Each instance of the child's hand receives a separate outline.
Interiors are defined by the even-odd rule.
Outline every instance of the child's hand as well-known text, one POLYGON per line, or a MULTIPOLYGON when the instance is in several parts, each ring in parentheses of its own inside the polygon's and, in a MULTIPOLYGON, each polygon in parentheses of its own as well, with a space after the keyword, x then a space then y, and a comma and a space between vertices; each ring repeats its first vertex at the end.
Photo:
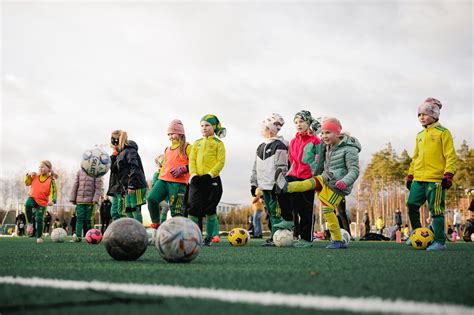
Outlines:
POLYGON ((187 173, 188 171, 186 167, 187 166, 179 166, 171 170, 171 174, 174 178, 178 178, 187 173))
POLYGON ((406 181, 406 187, 409 191, 411 187, 411 185, 412 183, 414 178, 413 175, 408 175, 406 181))
POLYGON ((336 182, 336 187, 340 190, 345 190, 347 187, 345 183, 341 180, 340 180, 336 182))
POLYGON ((445 173, 443 177, 442 182, 441 184, 443 189, 449 189, 452 185, 453 178, 453 174, 451 173, 445 173))
POLYGON ((251 194, 254 198, 256 195, 256 191, 257 187, 253 185, 251 187, 251 194))

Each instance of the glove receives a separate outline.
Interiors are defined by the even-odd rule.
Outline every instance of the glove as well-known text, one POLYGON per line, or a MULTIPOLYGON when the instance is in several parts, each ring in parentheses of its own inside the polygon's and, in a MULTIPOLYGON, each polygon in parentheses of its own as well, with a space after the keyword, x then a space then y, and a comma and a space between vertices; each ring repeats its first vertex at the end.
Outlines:
POLYGON ((335 185, 336 185, 336 187, 340 190, 345 190, 347 187, 345 183, 341 180, 337 181, 335 185))
POLYGON ((445 173, 443 177, 441 185, 443 189, 449 189, 452 185, 453 178, 453 174, 451 173, 445 173))
POLYGON ((406 181, 406 187, 409 191, 410 189, 414 178, 413 175, 408 175, 406 181))
POLYGON ((188 171, 186 166, 179 166, 171 170, 171 174, 174 178, 178 178, 187 173, 188 171))
POLYGON ((256 191, 257 187, 252 185, 251 188, 250 192, 251 190, 251 194, 254 198, 256 195, 256 191))

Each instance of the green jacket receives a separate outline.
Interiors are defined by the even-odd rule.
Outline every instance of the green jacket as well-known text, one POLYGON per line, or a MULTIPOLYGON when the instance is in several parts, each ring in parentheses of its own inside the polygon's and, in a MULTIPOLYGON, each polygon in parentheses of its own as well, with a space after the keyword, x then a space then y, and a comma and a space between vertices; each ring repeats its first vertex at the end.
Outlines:
POLYGON ((315 175, 322 175, 324 182, 335 192, 344 196, 350 194, 354 183, 357 179, 359 175, 359 160, 358 155, 361 150, 361 146, 358 140, 345 134, 341 134, 342 139, 340 143, 334 146, 329 151, 327 145, 321 143, 320 153, 315 173, 315 175), (346 185, 346 190, 339 190, 335 185, 338 180, 342 180, 346 185))

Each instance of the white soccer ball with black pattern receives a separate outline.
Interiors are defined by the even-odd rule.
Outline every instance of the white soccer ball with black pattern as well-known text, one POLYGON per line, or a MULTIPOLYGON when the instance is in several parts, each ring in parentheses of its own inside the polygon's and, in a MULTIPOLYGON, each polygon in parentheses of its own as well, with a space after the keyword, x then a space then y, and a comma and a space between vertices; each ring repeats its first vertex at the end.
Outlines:
MULTIPOLYGON (((342 235, 342 242, 346 244, 349 244, 350 240, 351 240, 351 236, 350 235, 346 230, 341 228, 340 230, 342 235)), ((332 234, 331 236, 331 241, 333 241, 332 234)))
POLYGON ((178 263, 189 262, 195 259, 198 255, 202 245, 202 233, 198 226, 194 222, 187 218, 181 217, 174 217, 162 223, 156 233, 155 242, 155 246, 162 258, 169 262, 178 263))
POLYGON ((56 228, 52 231, 51 235, 51 239, 52 241, 57 243, 61 243, 65 241, 67 237, 67 232, 62 228, 56 228))
POLYGON ((293 245, 293 232, 287 229, 280 229, 275 232, 273 236, 273 243, 278 247, 289 247, 293 245))
POLYGON ((89 176, 94 177, 100 177, 106 174, 110 168, 111 161, 109 155, 102 149, 98 147, 93 148, 93 149, 85 151, 82 156, 81 167, 89 176))

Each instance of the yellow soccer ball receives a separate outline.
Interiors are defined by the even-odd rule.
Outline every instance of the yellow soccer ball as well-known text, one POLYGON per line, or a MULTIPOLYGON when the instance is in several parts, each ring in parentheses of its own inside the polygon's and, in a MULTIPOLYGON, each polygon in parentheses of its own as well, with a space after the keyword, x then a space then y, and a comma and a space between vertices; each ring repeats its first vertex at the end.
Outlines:
POLYGON ((229 243, 233 246, 245 246, 248 242, 249 238, 249 234, 248 231, 242 228, 234 228, 229 232, 228 239, 229 243))
POLYGON ((417 228, 410 237, 412 247, 418 250, 422 250, 426 249, 429 245, 431 245, 434 240, 434 235, 432 231, 430 229, 426 228, 417 228))

